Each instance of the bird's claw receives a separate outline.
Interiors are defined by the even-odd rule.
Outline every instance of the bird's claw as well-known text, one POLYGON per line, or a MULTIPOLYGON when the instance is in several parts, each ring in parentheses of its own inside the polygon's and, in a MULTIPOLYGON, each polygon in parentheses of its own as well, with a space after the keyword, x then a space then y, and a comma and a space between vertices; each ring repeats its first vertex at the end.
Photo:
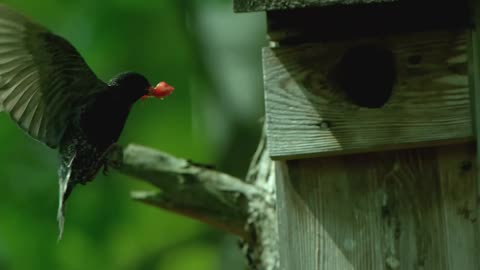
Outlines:
POLYGON ((107 174, 110 166, 116 168, 121 167, 123 163, 123 149, 120 145, 116 144, 112 144, 106 152, 105 156, 104 173, 105 175, 105 170, 107 174))
POLYGON ((123 149, 120 145, 116 144, 113 144, 105 151, 100 160, 102 160, 103 164, 103 173, 106 177, 109 173, 110 166, 111 167, 117 168, 121 166, 123 162, 123 149))

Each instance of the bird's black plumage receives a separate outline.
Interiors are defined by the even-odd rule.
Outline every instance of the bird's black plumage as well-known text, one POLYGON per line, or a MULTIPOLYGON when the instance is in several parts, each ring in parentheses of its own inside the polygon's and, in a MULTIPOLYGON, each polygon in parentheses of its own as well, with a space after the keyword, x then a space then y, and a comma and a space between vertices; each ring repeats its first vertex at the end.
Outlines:
POLYGON ((59 189, 60 189, 58 218, 60 225, 60 231, 63 227, 64 204, 74 187, 78 184, 84 184, 93 179, 100 168, 104 167, 108 153, 118 139, 122 131, 131 107, 139 98, 147 94, 150 85, 145 77, 137 73, 127 72, 119 75, 111 80, 106 91, 98 93, 90 97, 82 109, 81 107, 66 128, 65 132, 60 142, 59 152, 61 162, 59 170, 59 189))
POLYGON ((166 84, 152 88, 145 77, 137 73, 129 72, 118 75, 107 84, 97 78, 74 47, 67 41, 0 3, 0 110, 5 112, 30 136, 52 148, 58 148, 60 158, 59 181, 60 193, 59 214, 60 236, 63 229, 63 220, 64 204, 75 185, 90 182, 105 163, 109 150, 119 138, 130 110, 133 103, 146 94, 159 97, 167 96, 174 89, 166 84))

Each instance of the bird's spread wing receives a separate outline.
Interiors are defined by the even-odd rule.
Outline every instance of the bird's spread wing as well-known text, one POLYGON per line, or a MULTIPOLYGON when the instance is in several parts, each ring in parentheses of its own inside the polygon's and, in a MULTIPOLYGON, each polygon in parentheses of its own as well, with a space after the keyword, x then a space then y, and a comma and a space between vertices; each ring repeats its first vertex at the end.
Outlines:
POLYGON ((69 121, 71 121, 74 113, 85 104, 90 96, 106 89, 106 85, 95 76, 75 48, 66 40, 50 32, 43 27, 32 22, 27 18, 3 5, 0 5, 0 111, 6 111, 15 122, 31 136, 53 148, 58 145, 69 121))

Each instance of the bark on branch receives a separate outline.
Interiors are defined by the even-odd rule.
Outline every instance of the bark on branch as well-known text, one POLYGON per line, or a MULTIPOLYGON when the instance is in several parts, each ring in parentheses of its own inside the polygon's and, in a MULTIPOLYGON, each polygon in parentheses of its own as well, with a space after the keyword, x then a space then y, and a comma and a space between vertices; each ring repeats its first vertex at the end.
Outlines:
POLYGON ((245 181, 229 175, 169 154, 149 148, 133 144, 114 152, 109 159, 110 166, 123 173, 147 182, 159 188, 159 191, 139 191, 131 193, 134 199, 157 207, 178 213, 201 221, 239 236, 243 240, 245 252, 254 269, 278 269, 278 253, 276 249, 277 242, 274 187, 273 177, 270 177, 273 166, 265 151, 263 138, 254 158, 248 175, 245 181))

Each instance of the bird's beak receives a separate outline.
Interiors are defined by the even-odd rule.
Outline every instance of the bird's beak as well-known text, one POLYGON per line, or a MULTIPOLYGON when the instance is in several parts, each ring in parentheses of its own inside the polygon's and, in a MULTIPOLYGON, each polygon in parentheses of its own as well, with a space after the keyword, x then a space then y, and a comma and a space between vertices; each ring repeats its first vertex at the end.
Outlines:
POLYGON ((173 87, 169 85, 165 82, 160 82, 154 87, 150 86, 148 89, 148 94, 143 96, 142 99, 151 98, 153 97, 162 99, 169 95, 174 91, 174 87, 173 87))

